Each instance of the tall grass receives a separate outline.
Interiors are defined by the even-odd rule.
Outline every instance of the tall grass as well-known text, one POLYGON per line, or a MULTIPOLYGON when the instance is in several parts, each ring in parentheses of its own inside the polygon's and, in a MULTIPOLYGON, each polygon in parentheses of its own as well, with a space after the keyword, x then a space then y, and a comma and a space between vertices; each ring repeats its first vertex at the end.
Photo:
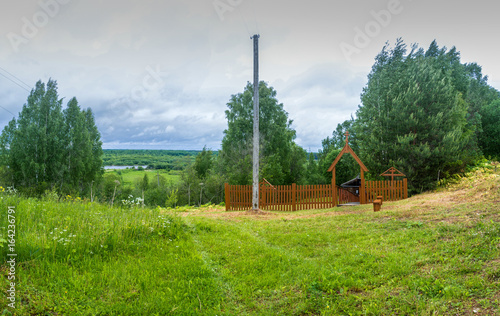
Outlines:
MULTIPOLYGON (((187 227, 178 216, 160 209, 127 209, 114 208, 92 203, 59 202, 4 196, 0 203, 0 239, 6 234, 6 215, 8 206, 16 206, 16 243, 18 284, 16 288, 18 301, 16 310, 1 308, 6 312, 14 312, 18 315, 46 314, 83 315, 107 314, 114 315, 164 314, 169 311, 181 310, 183 314, 197 314, 201 310, 209 312, 216 309, 221 298, 210 271, 195 250, 187 227)), ((4 246, 0 251, 3 265, 8 250, 4 246)), ((0 306, 7 306, 6 295, 1 295, 0 306)), ((2 278, 2 291, 7 289, 7 278, 2 278)), ((7 274, 6 269, 2 269, 2 274, 7 274)))

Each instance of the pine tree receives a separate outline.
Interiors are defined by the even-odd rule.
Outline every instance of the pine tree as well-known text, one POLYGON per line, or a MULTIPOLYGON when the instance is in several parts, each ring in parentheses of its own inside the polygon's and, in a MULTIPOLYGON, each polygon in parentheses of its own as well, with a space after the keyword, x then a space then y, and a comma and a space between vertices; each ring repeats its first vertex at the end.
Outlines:
POLYGON ((434 42, 424 56, 421 49, 415 52, 415 48, 405 57, 406 47, 402 41, 398 41, 395 48, 389 52, 386 46, 377 58, 369 77, 369 81, 362 94, 362 105, 357 112, 357 137, 361 158, 372 174, 379 174, 393 165, 407 174, 412 191, 419 191, 432 188, 439 175, 451 164, 460 161, 471 138, 466 127, 467 104, 453 83, 452 71, 443 71, 439 60, 435 56, 441 56, 443 50, 437 49, 434 42))
POLYGON ((482 124, 483 132, 480 141, 484 154, 488 157, 500 159, 500 99, 497 99, 484 107, 482 110, 482 124))

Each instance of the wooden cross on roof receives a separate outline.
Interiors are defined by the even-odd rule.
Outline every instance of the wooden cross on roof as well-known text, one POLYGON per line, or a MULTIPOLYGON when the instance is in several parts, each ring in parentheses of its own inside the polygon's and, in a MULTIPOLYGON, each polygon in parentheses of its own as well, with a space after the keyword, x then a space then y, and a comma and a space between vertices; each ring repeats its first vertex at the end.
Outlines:
POLYGON ((391 177, 391 181, 395 180, 394 179, 394 176, 407 176, 400 171, 393 167, 392 167, 390 168, 380 175, 381 176, 386 176, 391 177))
POLYGON ((345 139, 347 145, 348 143, 349 133, 347 130, 346 133, 344 134, 346 137, 346 141, 345 139))

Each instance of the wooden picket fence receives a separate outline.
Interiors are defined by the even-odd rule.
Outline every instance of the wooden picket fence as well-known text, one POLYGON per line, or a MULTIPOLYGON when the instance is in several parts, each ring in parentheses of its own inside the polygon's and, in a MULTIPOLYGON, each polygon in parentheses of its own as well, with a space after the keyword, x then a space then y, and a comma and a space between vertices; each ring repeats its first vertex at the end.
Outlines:
MULTIPOLYGON (((261 209, 280 211, 293 211, 309 209, 317 209, 334 207, 333 203, 331 185, 299 185, 293 184, 291 185, 281 185, 275 186, 261 185, 259 188, 259 194, 260 198, 259 203, 261 209)), ((225 184, 225 198, 226 210, 248 210, 252 209, 252 185, 233 185, 225 184)))
POLYGON ((311 209, 321 209, 333 207, 333 203, 331 185, 301 185, 291 184, 293 185, 265 186, 260 186, 260 207, 267 210, 286 211, 293 211, 311 209))
MULTIPOLYGON (((274 186, 261 183, 259 190, 259 205, 262 210, 285 211, 293 211, 313 209, 324 209, 331 208, 337 205, 355 202, 360 202, 359 197, 340 187, 336 187, 336 199, 334 202, 332 185, 280 185, 274 186)), ((406 178, 402 181, 394 181, 391 186, 391 181, 365 181, 365 187, 366 203, 371 203, 378 195, 382 195, 385 201, 396 201, 407 197, 407 189, 406 178)), ((225 198, 226 210, 252 210, 252 185, 230 185, 225 183, 225 198)))
POLYGON ((402 180, 396 180, 391 182, 391 180, 381 181, 366 181, 365 190, 365 199, 366 203, 371 203, 375 200, 377 196, 383 196, 383 201, 396 201, 408 198, 407 179, 405 178, 402 180))

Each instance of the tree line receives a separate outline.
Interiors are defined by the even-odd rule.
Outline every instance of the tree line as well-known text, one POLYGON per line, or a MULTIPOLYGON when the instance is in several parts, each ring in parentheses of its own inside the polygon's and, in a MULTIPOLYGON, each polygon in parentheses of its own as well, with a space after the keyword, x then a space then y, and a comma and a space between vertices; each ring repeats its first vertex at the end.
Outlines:
POLYGON ((84 194, 91 191, 93 182, 98 181, 102 174, 102 143, 100 139, 100 134, 95 124, 94 115, 91 109, 81 109, 75 97, 69 100, 65 109, 62 109, 63 100, 58 97, 56 80, 49 80, 46 85, 39 80, 32 90, 17 119, 13 118, 3 130, 0 136, 0 173, 1 179, 5 184, 14 186, 28 194, 41 194, 48 190, 55 189, 61 192, 80 192, 84 194))
POLYGON ((149 169, 178 170, 183 170, 194 158, 200 151, 190 150, 131 150, 109 149, 103 149, 103 162, 104 166, 145 166, 149 169))
POLYGON ((466 167, 472 165, 483 157, 498 159, 500 155, 500 135, 498 131, 500 124, 500 92, 487 84, 487 76, 482 75, 482 67, 475 63, 460 63, 460 53, 454 48, 439 47, 436 41, 432 42, 427 50, 413 44, 408 52, 407 45, 399 38, 392 49, 387 43, 377 56, 361 96, 361 103, 356 112, 356 117, 340 125, 331 139, 323 143, 327 147, 338 140, 339 134, 348 129, 352 134, 352 145, 370 171, 371 176, 375 177, 389 167, 393 166, 407 174, 410 192, 416 193, 435 188, 439 180, 464 171, 466 167))
MULTIPOLYGON (((345 144, 345 132, 350 131, 349 143, 370 171, 366 178, 372 180, 386 180, 380 174, 392 166, 405 173, 408 179, 410 193, 417 193, 435 188, 441 180, 462 172, 482 159, 498 159, 500 155, 500 93, 488 84, 488 77, 483 75, 481 66, 475 63, 461 63, 460 52, 455 48, 440 47, 434 40, 426 50, 415 44, 408 49, 402 39, 398 39, 393 48, 387 43, 377 57, 361 95, 361 103, 352 117, 338 125, 331 135, 322 141, 322 148, 318 154, 308 153, 294 142, 296 135, 287 113, 277 99, 275 90, 263 81, 259 83, 260 103, 260 176, 275 184, 323 184, 331 182, 331 173, 326 171, 345 144)), ((207 182, 206 194, 212 194, 222 201, 221 187, 224 181, 233 184, 249 185, 252 181, 252 147, 253 85, 249 82, 243 92, 232 96, 227 104, 226 117, 229 126, 224 132, 221 149, 215 157, 206 149, 199 156, 185 178, 185 183, 207 182)), ((337 186, 359 175, 359 166, 349 154, 342 158, 337 166, 337 186)))
MULTIPOLYGON (((326 171, 344 145, 346 131, 350 132, 349 143, 370 171, 366 179, 377 180, 382 172, 391 167, 395 167, 407 175, 410 193, 416 193, 435 188, 441 179, 449 178, 484 158, 498 159, 500 155, 500 93, 488 84, 488 77, 483 75, 481 66, 475 63, 462 63, 457 48, 439 47, 435 40, 426 50, 413 44, 410 48, 399 38, 392 48, 388 43, 376 57, 361 96, 361 103, 351 118, 338 125, 331 135, 322 140, 322 149, 317 153, 308 153, 295 143, 296 133, 283 104, 278 101, 276 90, 265 82, 259 82, 260 108, 260 176, 273 184, 325 184, 331 182, 331 174, 326 171)), ((58 100, 55 81, 49 81, 46 86, 40 81, 31 93, 20 115, 6 126, 0 137, 0 150, 1 180, 39 193, 52 187, 62 192, 86 194, 95 187, 96 197, 102 201, 129 200, 132 195, 150 205, 171 206, 224 202, 224 183, 247 185, 252 183, 253 84, 248 83, 242 92, 232 95, 228 100, 226 113, 227 125, 219 151, 215 152, 206 147, 192 160, 183 165, 179 183, 172 183, 159 175, 152 179, 146 176, 131 188, 120 187, 119 179, 110 175, 102 177, 102 152, 100 139, 91 109, 81 110, 75 98, 71 99, 65 110, 61 109, 62 100, 58 100)), ((351 156, 345 155, 337 165, 337 186, 359 175, 359 168, 351 156)), ((138 152, 133 158, 140 159, 138 152)))

